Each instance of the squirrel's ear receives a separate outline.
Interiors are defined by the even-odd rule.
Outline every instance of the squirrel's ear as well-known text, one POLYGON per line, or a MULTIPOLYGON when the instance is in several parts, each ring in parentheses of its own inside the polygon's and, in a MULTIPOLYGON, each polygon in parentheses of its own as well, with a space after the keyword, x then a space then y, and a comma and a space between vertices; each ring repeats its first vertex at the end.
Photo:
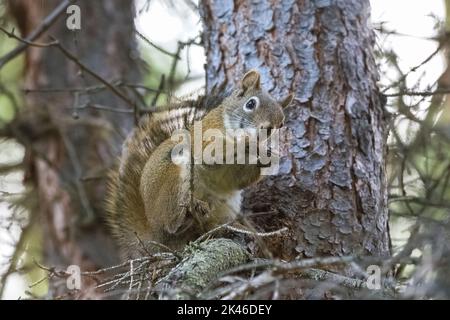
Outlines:
POLYGON ((251 70, 246 73, 242 79, 241 83, 242 89, 244 92, 251 88, 258 90, 260 89, 260 75, 258 71, 254 70, 251 70))
POLYGON ((285 108, 289 105, 290 105, 294 98, 294 94, 292 93, 289 94, 285 97, 279 101, 277 102, 282 106, 280 107, 285 108))

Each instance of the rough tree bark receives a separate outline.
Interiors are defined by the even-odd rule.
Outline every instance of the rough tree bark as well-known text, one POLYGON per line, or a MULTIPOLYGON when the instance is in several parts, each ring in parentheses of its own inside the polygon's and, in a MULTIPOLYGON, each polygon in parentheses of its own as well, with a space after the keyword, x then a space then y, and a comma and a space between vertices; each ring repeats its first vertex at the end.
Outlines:
POLYGON ((254 221, 265 230, 286 226, 291 230, 286 236, 273 238, 265 242, 272 253, 283 258, 350 255, 348 254, 386 256, 390 254, 388 227, 387 193, 385 179, 385 124, 377 83, 378 75, 373 55, 374 35, 369 23, 370 11, 369 0, 348 0, 298 1, 293 0, 265 1, 202 0, 201 12, 204 23, 204 40, 207 56, 207 90, 224 83, 233 85, 246 70, 256 67, 261 73, 264 87, 277 98, 291 90, 296 90, 295 104, 287 110, 287 126, 294 136, 281 162, 279 175, 268 178, 246 192, 245 207, 249 212, 266 212, 254 221))
MULTIPOLYGON (((29 92, 26 97, 26 106, 18 119, 10 128, 15 128, 15 136, 26 146, 26 160, 28 164, 28 178, 37 189, 39 200, 39 218, 44 234, 45 265, 65 268, 72 264, 80 266, 82 270, 90 270, 111 264, 117 260, 117 252, 106 232, 100 216, 104 195, 104 171, 117 156, 125 133, 134 125, 133 113, 106 112, 90 108, 75 110, 74 106, 82 106, 89 102, 114 108, 132 110, 132 106, 127 105, 108 90, 90 92, 29 92)), ((66 26, 67 17, 65 13, 38 42, 49 42, 47 35, 53 36, 82 62, 108 81, 122 80, 136 83, 139 79, 136 57, 135 39, 133 31, 134 19, 134 5, 132 1, 112 0, 81 0, 77 2, 81 9, 81 31, 69 31, 66 26)), ((29 47, 26 51, 26 65, 24 79, 24 87, 31 90, 47 88, 76 88, 101 85, 55 48, 41 48, 29 47)), ((11 13, 16 20, 23 36, 27 36, 61 1, 57 0, 36 1, 32 0, 15 0, 9 2, 11 13)), ((84 296, 93 297, 88 290, 83 290, 84 296)), ((58 290, 54 290, 52 294, 58 294, 58 290)))

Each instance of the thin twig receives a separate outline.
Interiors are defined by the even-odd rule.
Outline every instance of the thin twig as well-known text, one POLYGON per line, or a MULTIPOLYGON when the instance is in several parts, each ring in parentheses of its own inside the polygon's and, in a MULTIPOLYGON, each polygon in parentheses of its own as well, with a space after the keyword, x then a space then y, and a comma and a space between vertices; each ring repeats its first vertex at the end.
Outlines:
MULTIPOLYGON (((87 66, 82 62, 72 53, 63 46, 58 40, 53 37, 49 37, 53 40, 50 42, 45 44, 41 43, 35 43, 17 36, 13 32, 9 32, 2 27, 0 30, 4 32, 8 35, 27 45, 32 46, 41 47, 53 47, 57 48, 61 52, 70 60, 76 64, 81 70, 87 73, 98 81, 104 85, 118 97, 126 103, 127 103, 133 110, 136 104, 132 101, 120 91, 112 84, 97 73, 87 66)), ((1 69, 1 63, 0 66, 1 69)))
POLYGON ((172 53, 161 47, 157 45, 151 41, 136 29, 134 29, 134 32, 143 40, 148 44, 161 52, 174 58, 178 60, 180 59, 179 54, 177 53, 172 53))
POLYGON ((52 26, 65 11, 68 6, 77 0, 64 0, 32 31, 30 35, 23 39, 22 43, 18 45, 15 49, 0 58, 0 69, 10 61, 18 55, 22 53, 29 45, 29 43, 37 39, 52 26))

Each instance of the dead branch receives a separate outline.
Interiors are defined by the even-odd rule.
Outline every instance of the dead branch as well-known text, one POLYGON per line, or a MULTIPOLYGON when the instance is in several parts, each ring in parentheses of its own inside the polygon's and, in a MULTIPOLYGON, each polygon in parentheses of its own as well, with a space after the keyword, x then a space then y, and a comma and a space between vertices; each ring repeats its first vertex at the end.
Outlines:
POLYGON ((18 55, 25 51, 29 44, 38 38, 50 28, 58 19, 65 11, 68 6, 72 3, 76 2, 76 0, 63 0, 33 31, 30 35, 25 38, 16 48, 7 54, 0 58, 0 69, 10 61, 18 55))

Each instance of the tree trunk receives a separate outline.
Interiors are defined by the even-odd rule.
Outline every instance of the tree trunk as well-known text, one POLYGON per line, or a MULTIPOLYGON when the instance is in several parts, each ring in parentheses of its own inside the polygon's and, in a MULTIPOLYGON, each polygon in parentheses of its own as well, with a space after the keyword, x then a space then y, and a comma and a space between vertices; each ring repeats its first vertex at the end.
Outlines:
POLYGON ((264 231, 287 226, 290 232, 284 236, 264 240, 271 253, 285 259, 300 257, 337 256, 354 254, 385 256, 390 254, 386 182, 385 177, 385 123, 377 83, 378 75, 373 55, 374 35, 368 22, 370 9, 368 0, 316 1, 267 1, 201 0, 201 12, 204 24, 204 40, 207 56, 207 89, 211 90, 224 83, 231 87, 248 69, 255 68, 260 71, 264 88, 278 99, 292 89, 296 94, 295 103, 286 110, 287 128, 293 136, 283 155, 278 175, 267 178, 245 193, 244 209, 259 214, 254 220, 264 231))
MULTIPOLYGON (((101 217, 105 185, 105 171, 116 158, 126 132, 134 125, 133 108, 107 89, 92 91, 81 90, 44 92, 38 90, 76 88, 102 85, 98 81, 85 72, 54 47, 44 48, 29 47, 26 51, 26 66, 23 86, 30 91, 26 97, 26 106, 18 120, 13 124, 20 141, 25 144, 28 164, 28 178, 37 189, 39 202, 39 219, 44 235, 44 265, 65 268, 69 265, 78 265, 83 271, 109 265, 117 260, 117 251, 106 232, 101 217), (78 107, 95 104, 121 109, 128 109, 129 113, 108 112, 88 107, 78 107)), ((43 37, 35 42, 50 42, 48 34, 55 38, 84 64, 108 81, 121 80, 138 83, 138 74, 133 30, 134 22, 134 5, 132 1, 112 0, 80 0, 75 3, 81 8, 81 30, 71 31, 65 26, 68 15, 64 13, 43 37)), ((56 0, 39 1, 31 0, 15 0, 9 2, 12 15, 17 20, 22 36, 27 36, 61 2, 56 0)), ((83 291, 84 297, 94 297, 84 284, 83 291)), ((53 286, 53 294, 63 293, 53 286)))

